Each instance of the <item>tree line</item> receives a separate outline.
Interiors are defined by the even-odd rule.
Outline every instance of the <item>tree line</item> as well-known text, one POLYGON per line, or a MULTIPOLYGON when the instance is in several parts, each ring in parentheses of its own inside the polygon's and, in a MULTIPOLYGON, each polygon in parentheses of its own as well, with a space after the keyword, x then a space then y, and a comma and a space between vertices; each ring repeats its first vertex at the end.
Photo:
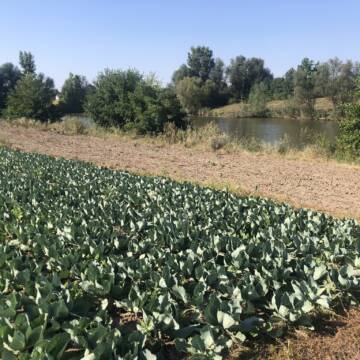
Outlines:
POLYGON ((186 64, 181 65, 173 74, 172 83, 181 102, 188 112, 195 114, 202 108, 210 108, 242 101, 249 101, 253 103, 262 103, 272 100, 286 100, 293 99, 299 114, 311 118, 314 114, 315 99, 321 97, 328 97, 332 102, 334 111, 338 114, 343 113, 343 105, 352 101, 357 79, 360 73, 360 64, 349 60, 344 62, 337 58, 334 58, 322 63, 305 58, 301 62, 296 68, 291 68, 281 77, 275 77, 270 70, 266 67, 263 59, 252 57, 238 56, 231 60, 227 67, 220 58, 214 58, 213 52, 209 47, 192 47, 188 55, 186 64))
POLYGON ((30 52, 20 52, 19 59, 20 68, 10 63, 6 63, 0 66, 0 116, 10 119, 23 117, 43 121, 50 121, 58 119, 67 114, 75 114, 86 113, 98 124, 105 127, 115 126, 129 130, 133 129, 140 133, 155 133, 163 131, 165 124, 170 122, 180 129, 186 127, 186 115, 175 93, 168 87, 162 87, 153 76, 146 77, 136 70, 105 70, 99 74, 93 83, 89 83, 84 76, 72 74, 66 79, 60 91, 56 90, 52 79, 41 73, 37 73, 34 57, 30 52))
POLYGON ((344 104, 352 102, 355 92, 356 80, 360 73, 359 63, 348 61, 342 61, 337 58, 321 63, 306 58, 295 68, 291 68, 281 77, 275 77, 265 64, 263 59, 237 56, 227 65, 219 58, 215 58, 213 52, 209 47, 199 46, 190 48, 186 62, 174 72, 171 83, 163 87, 154 76, 145 76, 136 70, 103 70, 91 84, 83 75, 70 74, 59 91, 55 87, 52 79, 37 71, 34 56, 29 52, 19 52, 19 67, 11 63, 6 63, 0 66, 0 113, 2 117, 11 118, 25 117, 46 121, 58 119, 67 114, 86 113, 97 123, 103 126, 114 126, 135 130, 141 133, 155 133, 163 130, 166 123, 171 122, 178 127, 186 127, 186 114, 198 114, 201 109, 217 107, 236 102, 246 102, 261 110, 269 100, 293 100, 299 115, 310 117, 314 114, 315 99, 319 97, 327 97, 331 100, 335 114, 344 115, 344 104))

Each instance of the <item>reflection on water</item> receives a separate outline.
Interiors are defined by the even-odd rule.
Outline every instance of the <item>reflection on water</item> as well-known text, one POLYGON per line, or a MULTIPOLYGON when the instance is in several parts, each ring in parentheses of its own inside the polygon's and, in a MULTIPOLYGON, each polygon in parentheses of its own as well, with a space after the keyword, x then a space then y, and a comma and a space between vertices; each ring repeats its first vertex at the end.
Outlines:
POLYGON ((333 143, 339 131, 339 127, 337 122, 333 121, 305 120, 300 120, 273 118, 208 118, 200 117, 192 119, 193 124, 197 127, 204 126, 210 122, 214 122, 218 125, 220 130, 228 134, 232 137, 239 138, 254 138, 260 141, 272 144, 277 143, 286 137, 292 146, 299 148, 305 144, 313 141, 316 136, 321 135, 333 143))

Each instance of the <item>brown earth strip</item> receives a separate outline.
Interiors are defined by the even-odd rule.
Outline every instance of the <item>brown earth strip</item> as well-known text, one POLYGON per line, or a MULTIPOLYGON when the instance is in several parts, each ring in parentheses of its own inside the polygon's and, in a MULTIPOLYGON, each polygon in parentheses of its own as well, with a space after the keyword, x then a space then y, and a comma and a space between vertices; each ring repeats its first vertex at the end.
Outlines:
POLYGON ((289 334, 285 337, 280 338, 276 341, 272 341, 261 339, 250 344, 248 348, 244 346, 235 346, 229 355, 225 360, 333 360, 360 360, 360 310, 357 308, 351 308, 347 310, 338 309, 339 314, 331 313, 325 314, 318 318, 315 325, 315 330, 311 330, 304 328, 300 328, 292 329, 289 334))
POLYGON ((71 136, 31 128, 13 127, 0 123, 0 137, 13 147, 25 151, 42 153, 54 156, 89 161, 95 164, 137 173, 168 176, 175 179, 192 181, 203 184, 228 185, 233 190, 254 195, 260 195, 290 203, 298 207, 305 207, 326 212, 336 216, 354 217, 360 219, 360 167, 321 160, 310 160, 292 159, 283 156, 241 151, 227 153, 221 150, 217 152, 200 148, 187 148, 182 145, 167 145, 163 146, 141 140, 93 137, 78 135, 71 136))
POLYGON ((341 311, 342 315, 329 314, 320 319, 316 325, 316 330, 312 331, 302 328, 294 329, 288 337, 279 339, 276 343, 255 343, 249 348, 239 347, 238 349, 234 348, 227 360, 235 360, 239 359, 244 360, 360 360, 360 310, 354 308, 344 312, 341 311))
POLYGON ((287 347, 283 345, 281 350, 277 353, 273 360, 281 360, 289 359, 294 360, 303 360, 307 359, 316 360, 360 360, 360 310, 351 309, 344 317, 340 317, 336 320, 324 322, 322 331, 315 333, 307 331, 302 332, 298 331, 294 339, 289 340, 287 347))

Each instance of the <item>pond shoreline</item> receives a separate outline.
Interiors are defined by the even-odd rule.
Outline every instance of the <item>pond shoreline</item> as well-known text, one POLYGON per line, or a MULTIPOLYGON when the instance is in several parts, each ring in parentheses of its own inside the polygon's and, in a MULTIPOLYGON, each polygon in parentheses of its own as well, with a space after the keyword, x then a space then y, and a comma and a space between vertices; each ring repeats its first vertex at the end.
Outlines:
POLYGON ((205 115, 219 117, 248 118, 255 118, 262 117, 287 119, 296 120, 307 119, 327 121, 338 121, 342 118, 335 115, 334 107, 329 98, 317 98, 315 104, 312 117, 306 117, 301 111, 298 105, 294 103, 293 99, 283 100, 274 100, 268 101, 262 110, 255 110, 246 102, 242 102, 234 103, 211 109, 207 109, 202 112, 201 116, 205 115))
POLYGON ((205 112, 195 117, 206 118, 211 118, 215 119, 222 118, 233 118, 240 119, 249 118, 256 119, 260 118, 277 119, 299 121, 303 120, 310 121, 323 121, 339 123, 343 119, 339 118, 332 118, 328 116, 326 117, 313 117, 315 118, 296 116, 298 117, 288 116, 283 116, 276 114, 269 113, 265 115, 242 114, 240 115, 236 113, 229 113, 222 115, 218 115, 214 114, 210 111, 211 112, 205 112))
POLYGON ((203 116, 199 117, 192 117, 191 122, 195 127, 200 128, 208 123, 212 123, 218 126, 219 130, 231 138, 236 140, 247 139, 254 139, 258 142, 272 145, 276 145, 285 140, 288 146, 298 149, 301 149, 308 145, 314 144, 320 138, 331 145, 336 143, 336 138, 339 133, 339 124, 336 122, 331 122, 322 120, 296 119, 291 120, 282 118, 242 117, 243 118, 229 117, 208 117, 203 116))

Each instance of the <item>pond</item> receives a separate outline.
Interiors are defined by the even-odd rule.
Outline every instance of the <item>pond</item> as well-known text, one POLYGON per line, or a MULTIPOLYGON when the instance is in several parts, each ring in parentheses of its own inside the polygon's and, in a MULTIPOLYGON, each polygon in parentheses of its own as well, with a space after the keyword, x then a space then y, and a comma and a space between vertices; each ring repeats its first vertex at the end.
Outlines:
POLYGON ((339 131, 339 124, 335 121, 328 121, 301 119, 302 120, 274 118, 215 118, 197 117, 192 119, 193 124, 197 127, 201 127, 211 122, 216 123, 221 131, 237 139, 246 138, 253 138, 259 141, 272 144, 280 143, 285 137, 290 145, 296 148, 300 148, 313 141, 317 136, 321 135, 325 137, 330 143, 334 143, 339 131))

